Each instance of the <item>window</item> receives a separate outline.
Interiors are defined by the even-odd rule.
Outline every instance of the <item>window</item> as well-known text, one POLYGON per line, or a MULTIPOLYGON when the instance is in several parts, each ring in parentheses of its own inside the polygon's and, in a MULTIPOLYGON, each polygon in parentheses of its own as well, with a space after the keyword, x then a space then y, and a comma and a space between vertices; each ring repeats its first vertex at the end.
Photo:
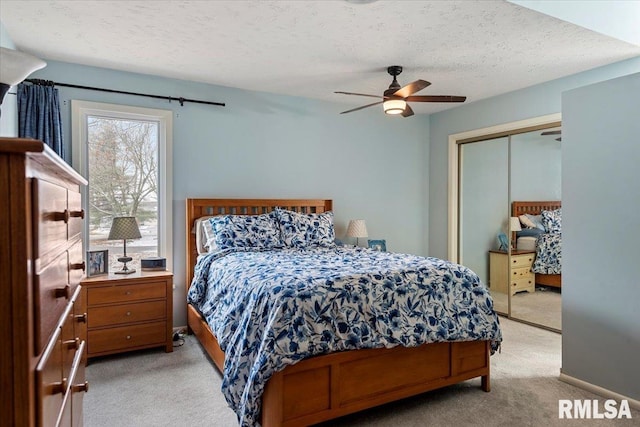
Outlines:
POLYGON ((89 182, 84 194, 84 207, 87 214, 85 224, 85 250, 109 250, 109 271, 119 270, 123 265, 116 260, 123 254, 123 240, 108 240, 109 232, 113 218, 120 216, 135 216, 138 223, 142 238, 127 241, 127 255, 132 257, 134 266, 139 264, 141 258, 152 256, 162 256, 167 258, 167 267, 171 269, 172 228, 171 221, 171 165, 167 155, 171 152, 172 112, 168 111, 72 100, 73 142, 73 165, 89 182))

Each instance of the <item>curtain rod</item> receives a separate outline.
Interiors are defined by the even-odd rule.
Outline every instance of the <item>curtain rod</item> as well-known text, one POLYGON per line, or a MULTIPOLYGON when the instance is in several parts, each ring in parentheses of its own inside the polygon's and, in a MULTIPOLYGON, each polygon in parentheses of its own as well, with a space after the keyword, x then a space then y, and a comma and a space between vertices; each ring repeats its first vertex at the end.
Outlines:
POLYGON ((189 102, 210 105, 225 106, 225 103, 197 100, 184 98, 140 93, 125 91, 94 87, 62 83, 39 79, 27 79, 23 81, 38 85, 58 86, 97 91, 130 95, 147 97, 172 101, 178 101, 182 107, 185 102, 189 102))

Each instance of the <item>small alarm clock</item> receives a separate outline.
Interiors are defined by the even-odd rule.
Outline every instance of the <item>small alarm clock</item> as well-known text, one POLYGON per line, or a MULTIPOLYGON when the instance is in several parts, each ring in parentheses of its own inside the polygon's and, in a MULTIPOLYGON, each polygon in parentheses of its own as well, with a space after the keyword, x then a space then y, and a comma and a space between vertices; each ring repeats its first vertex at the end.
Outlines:
POLYGON ((166 270, 166 258, 160 257, 150 257, 141 259, 141 271, 162 271, 166 270))

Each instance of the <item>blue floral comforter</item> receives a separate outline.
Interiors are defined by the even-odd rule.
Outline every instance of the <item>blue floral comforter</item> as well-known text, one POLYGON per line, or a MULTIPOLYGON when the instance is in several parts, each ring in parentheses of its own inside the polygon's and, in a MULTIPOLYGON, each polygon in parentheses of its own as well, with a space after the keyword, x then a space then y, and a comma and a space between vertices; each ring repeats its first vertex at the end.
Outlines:
POLYGON ((230 249, 200 257, 187 298, 201 312, 213 331, 225 355, 222 390, 228 403, 235 411, 242 426, 259 426, 262 393, 265 385, 272 374, 307 357, 331 352, 373 347, 416 346, 428 342, 490 340, 494 352, 502 339, 499 324, 489 292, 472 271, 465 267, 438 259, 336 246, 329 248, 260 250, 230 249))
POLYGON ((532 270, 533 272, 541 274, 561 274, 561 262, 562 258, 561 245, 561 233, 546 233, 538 236, 536 247, 536 255, 532 270))

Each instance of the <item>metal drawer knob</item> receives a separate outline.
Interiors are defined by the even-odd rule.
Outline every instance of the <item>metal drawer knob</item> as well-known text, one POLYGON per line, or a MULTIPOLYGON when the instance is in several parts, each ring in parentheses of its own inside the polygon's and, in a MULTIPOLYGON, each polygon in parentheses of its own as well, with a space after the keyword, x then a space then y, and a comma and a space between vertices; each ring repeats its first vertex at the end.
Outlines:
POLYGON ((73 263, 69 265, 69 269, 72 270, 80 270, 85 271, 85 263, 84 261, 80 263, 73 263))
POLYGON ((70 213, 70 217, 72 217, 84 219, 85 215, 85 213, 83 209, 79 211, 71 211, 70 213))
POLYGON ((128 334, 126 337, 127 340, 130 340, 131 338, 130 334, 129 336, 128 334))
POLYGON ((77 322, 82 323, 87 323, 87 313, 84 313, 80 315, 75 315, 75 318, 77 322))
POLYGON ((127 291, 126 290, 125 295, 131 295, 131 291, 127 291))
POLYGON ((131 316, 131 312, 129 310, 127 313, 126 311, 126 316, 131 316))

